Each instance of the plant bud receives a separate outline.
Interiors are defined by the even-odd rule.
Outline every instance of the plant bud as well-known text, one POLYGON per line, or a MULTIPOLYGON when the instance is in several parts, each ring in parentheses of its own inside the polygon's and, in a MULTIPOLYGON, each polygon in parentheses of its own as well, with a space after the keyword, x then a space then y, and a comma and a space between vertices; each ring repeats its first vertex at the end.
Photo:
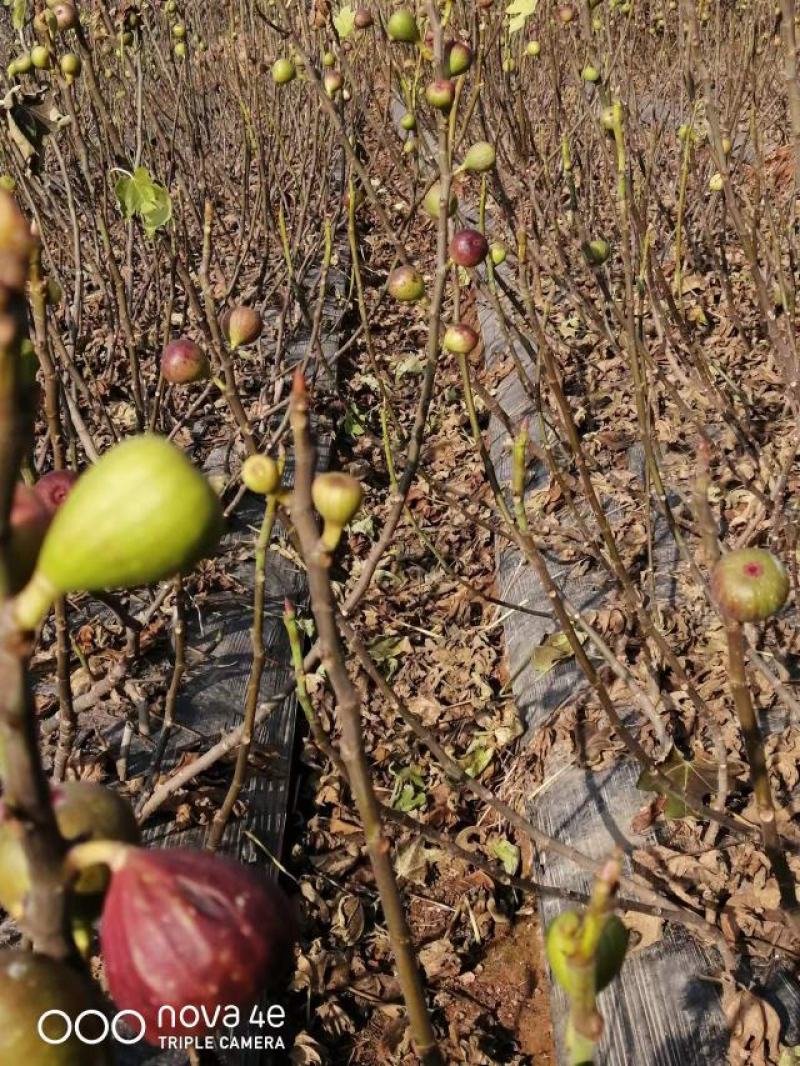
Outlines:
POLYGON ((13 604, 18 624, 24 629, 35 629, 56 597, 74 591, 94 591, 152 583, 186 569, 215 548, 222 530, 221 505, 206 480, 179 449, 163 438, 146 433, 117 444, 78 480, 61 508, 56 512, 39 555, 34 576, 13 604))
POLYGON ((790 588, 789 578, 783 564, 767 550, 754 548, 734 551, 724 556, 716 563, 711 576, 711 591, 724 616, 741 623, 762 621, 776 614, 785 604, 790 588))
POLYGON ((353 477, 342 472, 326 472, 316 475, 312 485, 312 498, 314 505, 324 522, 322 542, 327 551, 332 551, 337 547, 344 527, 355 516, 361 505, 363 498, 363 490, 359 481, 353 477))

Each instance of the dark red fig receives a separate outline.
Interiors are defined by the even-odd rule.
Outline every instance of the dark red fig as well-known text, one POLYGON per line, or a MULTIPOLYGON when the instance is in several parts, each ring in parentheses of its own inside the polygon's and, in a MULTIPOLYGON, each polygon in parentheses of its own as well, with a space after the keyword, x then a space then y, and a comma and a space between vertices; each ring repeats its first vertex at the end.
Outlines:
POLYGON ((724 616, 740 623, 760 621, 768 618, 777 613, 784 605, 790 588, 788 575, 782 563, 768 551, 763 549, 744 549, 731 552, 720 559, 714 567, 711 577, 711 591, 724 616))
POLYGON ((357 29, 364 30, 370 28, 373 24, 373 17, 370 11, 363 7, 361 7, 356 10, 354 18, 354 24, 357 29))
POLYGON ((166 381, 172 384, 185 384, 207 379, 210 375, 211 370, 209 361, 206 355, 196 343, 188 338, 182 337, 172 341, 165 347, 160 360, 161 372, 166 381))
MULTIPOLYGON (((199 1035, 213 1030, 215 1009, 233 1005, 243 1009, 254 1003, 264 989, 279 982, 287 975, 295 933, 291 906, 282 891, 238 863, 208 852, 183 849, 147 850, 112 846, 107 859, 113 871, 101 922, 100 942, 110 994, 119 1009, 140 1011, 146 1022, 146 1038, 154 1043, 164 1035, 199 1035), (163 1006, 175 1007, 176 1015, 185 1005, 200 1009, 200 1020, 158 1017, 163 1006)), ((89 850, 103 845, 85 844, 89 862, 98 858, 89 850)))
POLYGON ((53 470, 46 474, 37 481, 32 488, 52 514, 59 508, 66 498, 79 476, 77 472, 70 470, 53 470))
POLYGON ((452 261, 461 267, 475 267, 484 260, 489 251, 489 245, 484 235, 475 229, 468 228, 456 232, 451 239, 449 251, 452 261))
POLYGON ((10 556, 12 563, 11 583, 13 592, 17 592, 27 583, 33 572, 42 542, 49 526, 53 513, 34 489, 23 483, 18 483, 15 488, 10 518, 11 532, 10 556))

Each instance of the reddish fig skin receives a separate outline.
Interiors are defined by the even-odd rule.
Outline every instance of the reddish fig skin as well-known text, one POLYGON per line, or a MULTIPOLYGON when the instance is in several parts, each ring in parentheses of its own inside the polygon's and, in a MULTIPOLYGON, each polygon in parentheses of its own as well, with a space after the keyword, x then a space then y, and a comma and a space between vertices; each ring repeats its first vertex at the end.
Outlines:
POLYGON ((34 489, 22 483, 18 483, 15 489, 10 518, 12 571, 11 576, 12 592, 17 592, 26 584, 33 572, 42 542, 49 526, 53 513, 34 489))
POLYGON ((424 279, 415 269, 404 264, 391 272, 388 283, 388 290, 391 296, 401 302, 415 302, 421 299, 425 292, 424 279))
POLYGON ((210 375, 211 370, 208 358, 199 346, 189 338, 182 337, 172 341, 165 347, 161 357, 160 364, 161 372, 165 380, 172 384, 187 384, 207 379, 210 375))
POLYGON ((444 334, 443 345, 446 350, 458 354, 468 354, 474 350, 479 341, 479 335, 473 328, 464 323, 457 323, 448 327, 444 334))
POLYGON ((79 476, 77 472, 70 470, 53 470, 46 474, 37 481, 32 487, 52 515, 62 505, 79 476))
POLYGON ((233 349, 253 343, 260 337, 263 329, 263 322, 261 317, 255 309, 245 305, 236 306, 223 317, 223 331, 233 349))
POLYGON ((366 8, 361 7, 356 10, 354 20, 355 27, 360 30, 365 30, 371 28, 373 24, 373 17, 370 11, 366 8))
POLYGON ((455 83, 449 79, 436 79, 426 87, 426 99, 431 106, 446 113, 451 110, 455 97, 455 83))
POLYGON ((743 549, 731 552, 720 559, 713 569, 710 582, 712 594, 725 618, 741 623, 762 621, 774 615, 783 607, 790 589, 788 574, 780 561, 768 551, 763 549, 743 549))
POLYGON ((450 255, 453 262, 460 266, 469 268, 477 266, 485 259, 489 251, 489 246, 485 236, 475 229, 463 229, 454 234, 450 243, 450 255))
POLYGON ((464 74, 471 67, 473 60, 472 49, 465 43, 458 41, 451 41, 446 44, 444 57, 445 69, 450 77, 457 77, 464 74))
POLYGON ((243 1010, 256 1001, 263 990, 287 976, 296 931, 291 906, 281 889, 261 879, 239 863, 207 852, 184 849, 144 850, 131 847, 113 872, 101 923, 100 942, 110 994, 120 1010, 138 1010, 146 1020, 146 1039, 155 1044, 162 1035, 194 1036, 209 1032, 202 1018, 194 1028, 167 1031, 158 1025, 160 1007, 193 1005, 212 1014, 217 1006, 237 1005, 243 1010))

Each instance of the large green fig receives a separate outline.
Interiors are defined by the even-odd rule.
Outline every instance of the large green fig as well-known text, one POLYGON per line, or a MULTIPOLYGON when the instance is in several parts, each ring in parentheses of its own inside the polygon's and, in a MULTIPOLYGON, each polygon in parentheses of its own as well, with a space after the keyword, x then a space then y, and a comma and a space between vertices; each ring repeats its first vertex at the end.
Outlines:
POLYGON ((0 951, 0 1063, 30 1066, 108 1066, 109 1058, 105 1045, 85 1042, 98 1039, 102 1034, 104 1025, 99 1014, 101 1005, 92 988, 80 974, 63 964, 45 957, 21 951, 0 951), (80 1037, 73 1034, 60 1043, 67 1030, 66 1015, 73 1027, 86 1011, 95 1012, 81 1018, 80 1037))
MULTIPOLYGON (((561 914, 549 925, 546 935, 546 953, 555 979, 568 994, 574 991, 576 980, 570 960, 573 948, 580 939, 581 914, 574 910, 567 910, 561 914)), ((617 915, 611 913, 605 921, 595 950, 595 992, 601 992, 620 972, 627 951, 629 936, 629 930, 617 915)))
POLYGON ((620 973, 627 951, 630 934, 628 927, 624 923, 616 914, 612 914, 607 919, 601 933, 596 952, 596 964, 595 985, 597 993, 601 991, 620 973))
MULTIPOLYGON (((132 810, 123 797, 99 784, 87 782, 66 782, 51 787, 51 798, 59 830, 68 842, 107 839, 133 844, 139 843, 139 829, 132 810)), ((14 820, 2 820, 0 824, 0 904, 15 920, 22 917, 30 882, 26 859, 14 820)), ((107 868, 102 864, 83 870, 73 885, 75 913, 82 917, 93 918, 98 916, 109 877, 107 868)))
POLYGON ((171 442, 150 433, 124 440, 109 451, 85 474, 81 476, 53 520, 40 551, 34 576, 15 601, 15 615, 20 628, 35 629, 56 596, 75 591, 93 591, 149 584, 186 569, 215 548, 223 526, 219 500, 204 477, 171 442))

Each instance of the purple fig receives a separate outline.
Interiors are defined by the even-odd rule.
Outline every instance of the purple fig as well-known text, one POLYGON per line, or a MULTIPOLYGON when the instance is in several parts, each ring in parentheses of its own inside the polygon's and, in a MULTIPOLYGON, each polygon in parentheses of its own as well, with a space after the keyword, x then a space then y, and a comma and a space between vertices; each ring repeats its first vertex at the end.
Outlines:
POLYGON ((165 380, 172 384, 187 384, 207 379, 210 375, 211 370, 208 358, 199 346, 193 341, 185 337, 181 337, 167 344, 162 354, 160 362, 161 372, 165 380))
MULTIPOLYGON (((237 862, 207 852, 181 849, 147 850, 117 846, 107 856, 112 875, 102 916, 100 942, 110 994, 120 1009, 140 1011, 146 1022, 146 1038, 155 1043, 163 1035, 199 1035, 214 1028, 207 1020, 218 1007, 235 1006, 244 1008, 255 1002, 264 989, 282 979, 289 965, 295 933, 292 909, 284 893, 237 862), (184 1026, 177 1017, 174 1024, 158 1016, 165 1005, 180 1011, 187 1004, 202 1010, 198 1022, 184 1026)), ((92 858, 90 849, 103 845, 83 845, 92 858)))
POLYGON ((449 251, 453 262, 462 267, 475 267, 484 260, 489 251, 489 245, 484 235, 475 229, 467 228, 456 232, 451 239, 449 251))

